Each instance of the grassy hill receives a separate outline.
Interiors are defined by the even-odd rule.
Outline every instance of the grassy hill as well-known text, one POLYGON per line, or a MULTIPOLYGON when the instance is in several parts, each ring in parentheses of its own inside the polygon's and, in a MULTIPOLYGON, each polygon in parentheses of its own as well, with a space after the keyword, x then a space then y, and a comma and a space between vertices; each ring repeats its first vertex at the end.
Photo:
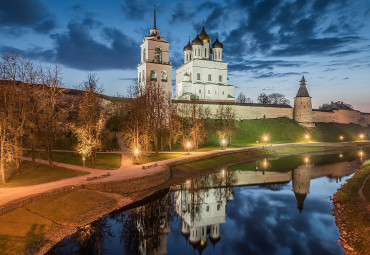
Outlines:
MULTIPOLYGON (((343 141, 356 141, 360 140, 359 134, 362 133, 366 134, 369 139, 370 135, 370 128, 364 128, 359 125, 351 124, 325 123, 317 123, 315 128, 307 130, 291 119, 285 118, 278 118, 274 119, 261 119, 236 121, 237 129, 236 133, 229 146, 230 147, 241 147, 254 144, 263 142, 262 137, 265 135, 269 136, 269 143, 284 143, 305 142, 305 134, 310 133, 310 141, 317 142, 339 142, 339 135, 344 137, 343 141)), ((219 146, 220 143, 216 134, 212 130, 208 143, 202 147, 219 146)))

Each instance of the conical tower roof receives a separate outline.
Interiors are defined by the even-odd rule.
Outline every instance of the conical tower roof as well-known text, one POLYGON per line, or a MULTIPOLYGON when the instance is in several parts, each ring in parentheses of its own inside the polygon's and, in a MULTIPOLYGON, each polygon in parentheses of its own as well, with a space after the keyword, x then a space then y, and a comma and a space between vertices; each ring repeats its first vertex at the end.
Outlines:
POLYGON ((308 194, 296 193, 295 192, 295 196, 297 201, 297 207, 300 212, 303 210, 304 201, 307 195, 308 194))
POLYGON ((304 76, 302 76, 302 78, 300 82, 300 87, 296 96, 297 97, 310 97, 310 96, 307 90, 306 86, 306 82, 304 76))

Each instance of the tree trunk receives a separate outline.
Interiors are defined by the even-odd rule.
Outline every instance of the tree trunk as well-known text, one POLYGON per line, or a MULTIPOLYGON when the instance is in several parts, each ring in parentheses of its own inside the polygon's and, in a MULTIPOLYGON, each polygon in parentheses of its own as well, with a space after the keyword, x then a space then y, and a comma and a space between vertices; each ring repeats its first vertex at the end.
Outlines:
POLYGON ((93 168, 96 168, 96 150, 94 149, 93 148, 91 156, 93 168))
POLYGON ((49 164, 49 166, 54 167, 54 166, 51 156, 52 151, 52 147, 51 144, 48 144, 46 152, 49 164))
POLYGON ((32 156, 32 167, 34 171, 36 169, 35 158, 35 147, 33 143, 32 144, 31 150, 32 156))
POLYGON ((0 163, 0 170, 2 178, 2 183, 6 183, 5 170, 5 154, 4 147, 2 144, 1 146, 0 163))

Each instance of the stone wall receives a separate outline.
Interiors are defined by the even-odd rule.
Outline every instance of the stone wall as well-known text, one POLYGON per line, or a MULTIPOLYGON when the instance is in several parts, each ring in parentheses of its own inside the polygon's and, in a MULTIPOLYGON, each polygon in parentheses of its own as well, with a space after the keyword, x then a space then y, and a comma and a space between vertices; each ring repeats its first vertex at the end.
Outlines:
MULTIPOLYGON (((328 123, 332 122, 344 124, 354 123, 355 124, 362 124, 361 121, 361 112, 352 110, 342 110, 324 111, 314 110, 313 112, 314 122, 324 122, 328 123)), ((367 121, 367 124, 370 124, 370 122, 367 121)))
MULTIPOLYGON (((237 120, 250 119, 275 118, 286 117, 292 119, 293 117, 293 108, 288 105, 276 105, 250 104, 246 104, 231 102, 223 102, 201 101, 197 101, 197 104, 203 105, 204 107, 208 107, 212 115, 216 115, 217 111, 221 105, 230 106, 235 109, 236 118, 237 120)), ((181 106, 181 105, 191 107, 192 102, 185 100, 177 100, 172 102, 174 102, 181 106)))

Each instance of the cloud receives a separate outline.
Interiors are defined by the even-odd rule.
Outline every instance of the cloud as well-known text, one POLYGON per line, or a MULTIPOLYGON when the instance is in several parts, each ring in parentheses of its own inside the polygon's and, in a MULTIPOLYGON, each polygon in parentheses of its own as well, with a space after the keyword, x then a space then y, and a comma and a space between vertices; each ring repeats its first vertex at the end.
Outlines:
POLYGON ((189 4, 185 2, 180 2, 173 7, 172 12, 171 18, 171 22, 183 22, 187 20, 191 20, 194 18, 195 14, 196 13, 190 10, 189 9, 189 4))
POLYGON ((50 12, 47 4, 39 0, 35 0, 31 1, 27 0, 12 0, 10 1, 0 1, 0 26, 6 29, 2 31, 8 31, 9 28, 25 28, 32 29, 37 32, 42 33, 47 33, 51 31, 55 26, 55 22, 50 12))
POLYGON ((132 19, 140 19, 144 17, 147 12, 153 11, 153 6, 150 4, 148 4, 148 1, 144 0, 127 0, 123 3, 121 4, 121 8, 127 18, 132 19))
POLYGON ((305 64, 307 62, 301 61, 293 61, 273 60, 246 60, 241 62, 229 65, 229 70, 232 71, 252 71, 269 70, 273 70, 274 67, 299 67, 305 64))
POLYGON ((135 69, 139 57, 139 48, 137 47, 137 43, 117 29, 109 27, 103 27, 100 31, 103 37, 107 43, 98 42, 91 34, 91 28, 97 23, 93 21, 87 21, 86 18, 83 22, 71 21, 68 25, 68 32, 64 34, 60 34, 53 36, 57 47, 55 48, 56 54, 55 61, 69 67, 84 70, 97 70, 120 69, 135 69))

